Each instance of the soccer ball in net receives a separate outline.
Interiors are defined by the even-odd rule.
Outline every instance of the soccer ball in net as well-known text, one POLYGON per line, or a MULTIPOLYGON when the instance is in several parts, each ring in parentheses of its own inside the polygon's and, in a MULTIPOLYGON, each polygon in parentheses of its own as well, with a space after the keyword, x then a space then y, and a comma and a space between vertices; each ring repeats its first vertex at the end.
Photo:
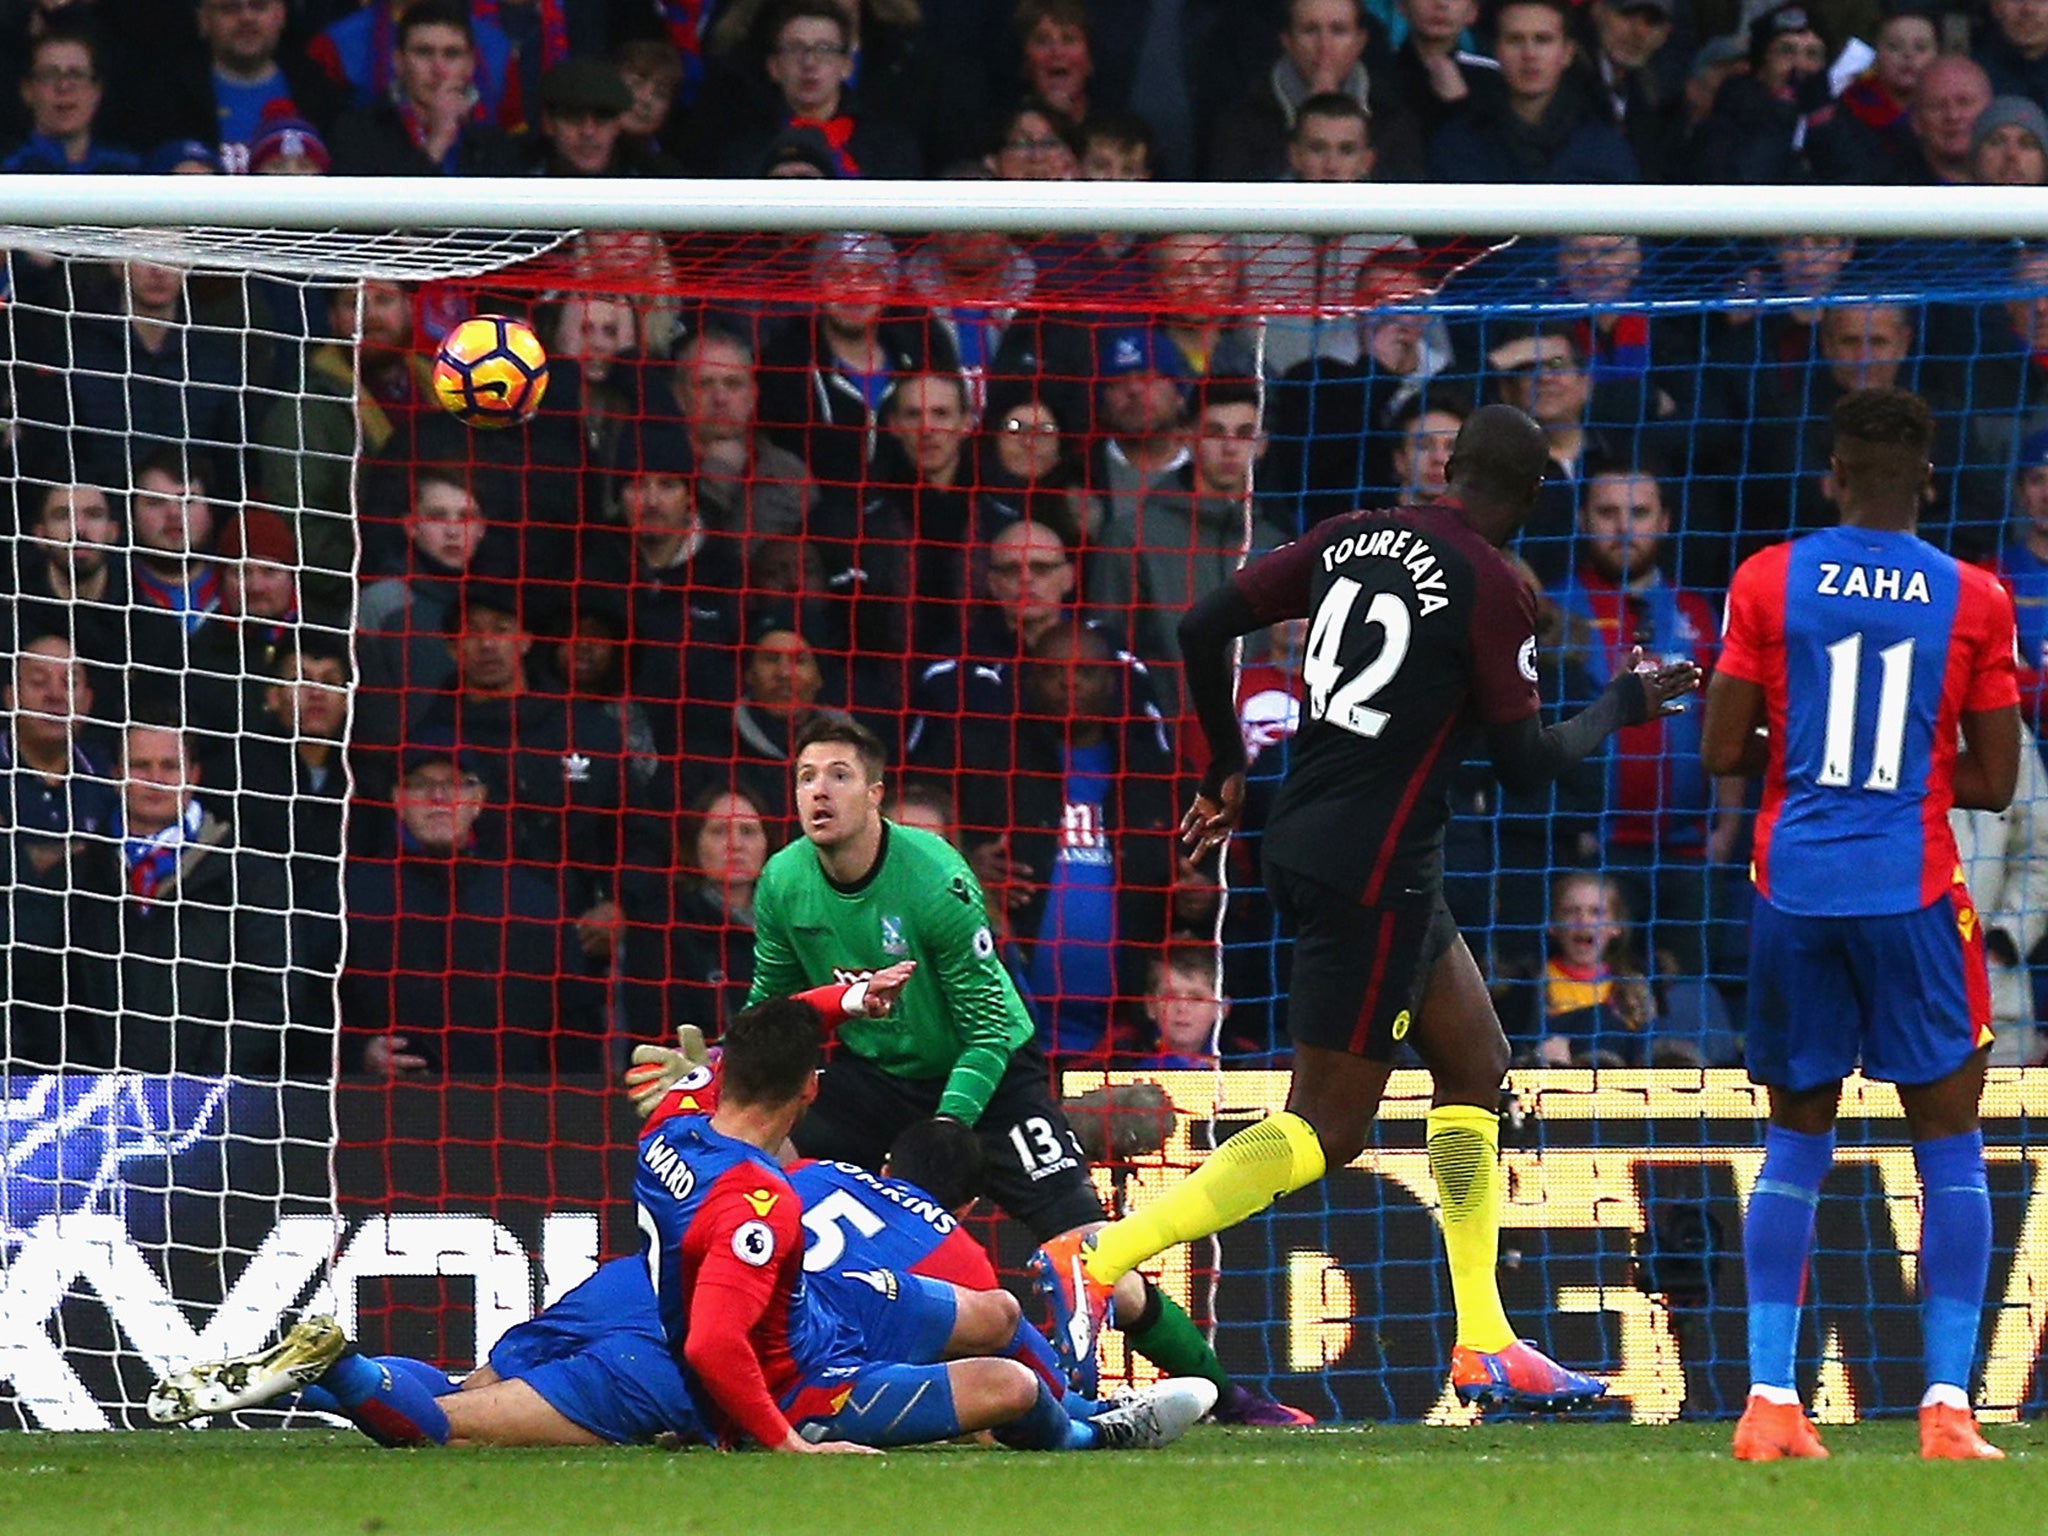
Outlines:
POLYGON ((480 316, 464 320, 448 332, 437 355, 432 374, 433 389, 441 406, 472 427, 503 428, 528 421, 541 404, 549 378, 546 352, 532 328, 517 319, 500 316, 480 316))

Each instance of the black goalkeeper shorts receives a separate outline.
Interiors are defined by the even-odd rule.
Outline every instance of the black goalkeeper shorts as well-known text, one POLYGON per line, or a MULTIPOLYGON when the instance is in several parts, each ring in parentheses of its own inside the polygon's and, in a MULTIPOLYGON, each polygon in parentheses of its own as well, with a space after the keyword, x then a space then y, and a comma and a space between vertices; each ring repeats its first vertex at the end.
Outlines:
POLYGON ((1312 878, 1268 865, 1266 883, 1278 909, 1294 933, 1288 1012, 1289 1033, 1297 1044, 1344 1052, 1377 1062, 1391 1062, 1414 1023, 1424 989, 1436 964, 1458 938, 1458 930, 1439 890, 1402 904, 1366 905, 1312 878))
MULTIPOLYGON (((1039 1240, 1106 1218, 1079 1145, 1050 1087, 1048 1063, 1035 1043, 1026 1042, 1015 1054, 976 1126, 985 1154, 983 1193, 1039 1240)), ((818 1095, 791 1136, 796 1149, 807 1158, 846 1161, 878 1172, 898 1134, 936 1113, 946 1079, 910 1079, 894 1076, 841 1048, 822 1075, 818 1095)))

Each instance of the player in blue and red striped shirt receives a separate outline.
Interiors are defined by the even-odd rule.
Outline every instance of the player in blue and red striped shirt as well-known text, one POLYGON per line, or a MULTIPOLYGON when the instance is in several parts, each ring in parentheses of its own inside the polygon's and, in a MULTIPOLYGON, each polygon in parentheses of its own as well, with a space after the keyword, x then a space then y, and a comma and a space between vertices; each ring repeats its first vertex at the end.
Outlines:
POLYGON ((1731 583, 1720 662, 1707 696, 1701 755, 1708 772, 1764 778, 1753 865, 1757 896, 1751 950, 1748 1035, 1749 1074, 1770 1091, 1765 1160, 1744 1219, 1752 1392, 1733 1446, 1738 1460, 1826 1456, 1794 1389, 1794 1349, 1819 1189, 1833 1158, 1840 1082, 1853 1070, 1898 1085, 1924 1194, 1920 1271, 1927 1391, 1919 1414, 1923 1457, 1986 1460, 2003 1455, 1978 1434, 1968 1399, 1992 1233, 1978 1108, 1991 1036, 1983 940, 1948 825, 1951 806, 2002 810, 2013 797, 2020 743, 2013 604, 1994 576, 1946 556, 1916 536, 1918 512, 1932 480, 1933 415, 1914 394, 1888 388, 1853 391, 1836 406, 1829 475, 1842 523, 1752 556, 1731 583))
POLYGON ((635 1182, 648 1263, 664 1331, 707 1434, 723 1444, 754 1442, 773 1450, 795 1452, 919 1443, 990 1428, 1003 1443, 1036 1450, 1119 1448, 1168 1444, 1215 1403, 1215 1386, 1200 1380, 1170 1381, 1084 1421, 1071 1418, 1049 1381, 1016 1360, 992 1357, 1014 1336, 1021 1312, 1005 1291, 971 1292, 888 1268, 850 1274, 836 1293, 805 1276, 801 1202, 773 1157, 815 1095, 820 1051, 816 1013, 803 999, 773 999, 745 1009, 725 1032, 716 1111, 669 1120, 641 1139, 635 1182))
MULTIPOLYGON (((927 1371, 872 1369, 903 1361, 912 1367, 965 1356, 994 1357, 959 1362, 968 1379, 1020 1363, 1045 1384, 1067 1418, 1089 1420, 1084 1428, 1061 1426, 1047 1414, 1002 1432, 1015 1443, 1046 1448, 1130 1447, 1166 1443, 1216 1400, 1210 1383, 1169 1382, 1112 1405, 1067 1395, 1053 1349, 1000 1290, 987 1253, 963 1228, 956 1212, 972 1204, 982 1179, 980 1143, 971 1127, 936 1119, 910 1128, 889 1153, 918 1184, 833 1162, 797 1165, 787 1196, 748 1175, 743 1229, 756 1202, 792 1209, 801 1196, 806 1308, 814 1302, 826 1352, 787 1351, 824 1391, 828 1432, 859 1439, 881 1424, 897 1444, 939 1424, 950 1401, 927 1371), (849 1367, 861 1390, 845 1413, 843 1377, 849 1367)), ((485 1365, 459 1384, 426 1360, 361 1355, 328 1317, 302 1321, 271 1348, 174 1372, 150 1394, 151 1418, 174 1424, 296 1395, 300 1407, 346 1416, 379 1443, 394 1446, 445 1444, 578 1445, 717 1437, 700 1416, 702 1397, 679 1366, 644 1258, 612 1260, 537 1316, 502 1335, 485 1365)), ((705 1126, 720 1104, 721 1075, 707 1064, 677 1075, 665 1061, 658 1079, 629 1077, 628 1089, 647 1118, 642 1140, 705 1126)), ((827 1018, 843 1016, 850 987, 834 984, 798 999, 827 1018)), ((872 1011, 885 1012, 893 999, 887 972, 858 985, 872 1011)), ((760 1167, 737 1139, 725 1137, 733 1172, 757 1174, 760 1167)), ((665 1182, 683 1183, 676 1160, 658 1158, 665 1182)), ((1004 1373, 1021 1398, 1023 1384, 1014 1368, 1004 1373)), ((954 1373, 936 1365, 950 1391, 954 1373)))

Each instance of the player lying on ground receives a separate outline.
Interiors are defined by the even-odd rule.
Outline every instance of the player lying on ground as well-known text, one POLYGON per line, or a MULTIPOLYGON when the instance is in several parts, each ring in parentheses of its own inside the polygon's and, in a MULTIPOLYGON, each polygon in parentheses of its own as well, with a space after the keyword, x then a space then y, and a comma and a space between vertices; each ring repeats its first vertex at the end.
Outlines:
MULTIPOLYGON (((301 1323, 278 1345, 252 1355, 188 1368, 170 1377, 150 1398, 150 1416, 168 1424, 266 1403, 297 1393, 300 1406, 350 1418, 382 1445, 436 1444, 415 1391, 437 1399, 449 1423, 449 1444, 578 1445, 700 1439, 695 1412, 662 1333, 646 1265, 635 1257, 602 1264, 591 1278, 497 1341, 486 1364, 458 1383, 426 1361, 384 1355, 371 1362, 398 1380, 357 1402, 350 1385, 371 1386, 370 1377, 342 1361, 350 1352, 339 1330, 322 1318, 301 1323)), ((998 1290, 986 1253, 944 1204, 972 1204, 980 1149, 968 1130, 919 1125, 892 1152, 891 1162, 919 1176, 916 1184, 837 1164, 808 1163, 791 1171, 791 1182, 805 1203, 806 1272, 831 1271, 827 1284, 860 1285, 893 1269, 952 1284, 969 1293, 998 1290)), ((1049 1343, 1019 1317, 1009 1338, 992 1348, 982 1347, 1013 1309, 1004 1307, 982 1337, 952 1339, 951 1345, 1020 1360, 1057 1387, 1062 1377, 1049 1343)), ((693 1112, 694 1088, 686 1084, 665 1095, 664 1119, 693 1112)), ((1121 1405, 1066 1400, 1069 1413, 1090 1416, 1121 1405)), ((975 1315, 982 1304, 976 1297, 962 1311, 975 1315)))
MULTIPOLYGON (((302 1406, 349 1417, 381 1444, 578 1445, 700 1438, 694 1408, 666 1344, 644 1261, 620 1258, 497 1342, 487 1364, 459 1383, 426 1361, 386 1355, 369 1362, 383 1374, 370 1373, 331 1320, 307 1320, 269 1350, 180 1370, 152 1392, 148 1410, 158 1422, 178 1422, 269 1402, 297 1392, 302 1406), (437 1402, 448 1423, 446 1442, 435 1439, 440 1429, 420 1395, 437 1402)), ((972 1205, 980 1174, 978 1142, 966 1128, 933 1121, 913 1128, 891 1152, 891 1163, 917 1182, 882 1178, 845 1165, 809 1164, 794 1170, 792 1182, 805 1203, 806 1269, 831 1272, 824 1284, 868 1286, 891 1270, 903 1270, 974 1292, 995 1292, 998 1284, 986 1253, 948 1209, 972 1205)), ((1057 1387, 1061 1374, 1044 1338, 1017 1316, 1009 1337, 987 1348, 1016 1310, 1010 1300, 968 1296, 960 1310, 968 1322, 946 1345, 1016 1358, 1057 1387)), ((652 1094, 636 1104, 654 1125, 716 1106, 714 1074, 702 1067, 701 1039, 693 1058, 663 1059, 669 1082, 640 1081, 652 1094)), ((904 976, 891 972, 878 976, 862 1006, 884 1012, 904 976)), ((1144 1405, 1082 1403, 1067 1399, 1068 1413, 1091 1417, 1110 1410, 1128 1419, 1144 1405)), ((839 1007, 845 989, 832 987, 822 1001, 839 1007)))
POLYGON ((1700 681, 1692 663, 1624 671, 1587 711, 1553 728, 1539 725, 1533 601, 1501 551, 1534 509, 1548 455, 1542 428, 1521 412, 1498 404, 1476 411, 1455 440, 1447 496, 1426 506, 1348 514, 1247 565, 1181 620, 1184 674, 1212 759, 1182 829, 1196 856, 1220 844, 1237 824, 1244 798, 1244 747, 1233 703, 1229 647, 1236 637, 1283 620, 1313 616, 1302 667, 1306 716, 1263 838, 1266 885, 1296 933, 1288 1019, 1295 1046, 1287 1109, 1232 1137, 1167 1195, 1093 1235, 1069 1233, 1043 1246, 1033 1265, 1064 1322, 1054 1341, 1088 1351, 1116 1283, 1165 1248, 1227 1229, 1362 1152, 1399 1046, 1405 1039, 1431 1072, 1435 1088, 1426 1144, 1438 1194, 1458 1321, 1451 1378, 1462 1401, 1565 1408, 1600 1395, 1605 1386, 1518 1341, 1498 1296, 1498 1101, 1510 1053, 1486 986, 1442 899, 1441 851, 1451 771, 1482 744, 1505 785, 1533 789, 1590 754, 1614 731, 1669 710, 1700 681))
MULTIPOLYGON (((661 1322, 705 1431, 720 1444, 754 1443, 782 1452, 878 1447, 941 1440, 984 1428, 1018 1448, 1052 1450, 1161 1445, 1170 1442, 1215 1404, 1215 1388, 1201 1379, 1172 1380, 1095 1420, 1074 1421, 1046 1381, 1017 1360, 988 1357, 939 1361, 942 1344, 955 1331, 961 1291, 888 1270, 837 1293, 804 1282, 801 1204, 774 1156, 818 1093, 819 1034, 815 1011, 800 999, 779 998, 744 1009, 724 1035, 717 1110, 668 1121, 641 1140, 634 1188, 661 1322), (877 1363, 861 1353, 861 1339, 889 1339, 895 1363, 877 1363)), ((1019 1313, 1005 1292, 982 1298, 991 1314, 1007 1303, 986 1341, 991 1349, 1012 1336, 1019 1313)))
MULTIPOLYGON (((977 1292, 999 1290, 1000 1283, 988 1253, 960 1222, 978 1200, 983 1174, 981 1142, 972 1129, 947 1118, 917 1121, 898 1138, 880 1175, 847 1163, 795 1160, 785 1170, 802 1203, 806 1274, 826 1289, 849 1284, 869 1284, 876 1271, 896 1270, 977 1292)), ((625 1080, 629 1097, 643 1118, 642 1139, 676 1118, 715 1111, 721 1086, 718 1071, 697 1030, 686 1025, 680 1049, 637 1047, 625 1080)), ((835 1020, 854 1010, 885 1014, 915 966, 902 961, 864 982, 817 988, 799 996, 819 1014, 835 1020)), ((1093 1418, 1103 1405, 1070 1392, 1056 1355, 1042 1334, 1020 1315, 1013 1337, 993 1353, 1022 1362, 1047 1382, 1073 1417, 1093 1418)), ((654 1300, 641 1269, 639 1304, 647 1319, 654 1320, 654 1300)))
POLYGON ((2021 754, 2013 604, 1996 577, 1950 558, 1916 536, 1918 512, 1932 485, 1935 420, 1916 395, 1889 388, 1852 391, 1835 406, 1829 487, 1841 524, 1756 554, 1731 582, 1720 665, 1708 693, 1701 754, 1709 773, 1764 777, 1752 865, 1757 891, 1750 956, 1747 1068, 1770 1094, 1765 1159, 1743 1220, 1751 1390, 1733 1445, 1738 1460, 1827 1456, 1795 1390, 1795 1351, 1820 1187, 1833 1160, 1840 1082, 1852 1071, 1897 1084, 1923 1193, 1919 1263, 1926 1390, 1920 1412, 1921 1455, 1930 1459, 2000 1459, 1978 1431, 1969 1404, 1993 1232, 1978 1110, 1992 1033, 1984 942, 1949 825, 1951 806, 2003 811, 2012 800, 2021 754))
MULTIPOLYGON (((1040 1240, 1083 1233, 1106 1219, 1082 1152, 1050 1087, 1050 1069, 1035 1043, 1032 1021, 996 951, 978 881, 960 854, 941 838, 882 817, 884 750, 875 735, 847 717, 824 715, 808 724, 793 743, 795 795, 804 835, 768 860, 755 893, 754 1002, 877 972, 907 958, 918 963, 897 1010, 885 1023, 851 1016, 838 1027, 841 1046, 792 1139, 801 1155, 877 1168, 902 1131, 923 1118, 942 1117, 976 1128, 986 1153, 987 1196, 1040 1240)), ((1216 1415, 1221 1422, 1283 1424, 1312 1423, 1308 1415, 1231 1383, 1201 1332, 1172 1300, 1135 1272, 1118 1277, 1115 1316, 1131 1348, 1170 1375, 1202 1375, 1224 1393, 1216 1415)), ((1089 1347, 1070 1350, 1079 1389, 1093 1392, 1095 1352, 1089 1347)))

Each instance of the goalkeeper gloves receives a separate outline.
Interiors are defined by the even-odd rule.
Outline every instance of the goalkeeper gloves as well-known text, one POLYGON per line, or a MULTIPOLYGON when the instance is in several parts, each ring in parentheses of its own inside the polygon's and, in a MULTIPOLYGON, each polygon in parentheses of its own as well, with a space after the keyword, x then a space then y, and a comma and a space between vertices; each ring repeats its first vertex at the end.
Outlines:
POLYGON ((685 1078, 708 1064, 709 1054, 702 1031, 696 1025, 684 1024, 677 1031, 678 1045, 674 1047, 644 1044, 635 1047, 623 1076, 623 1086, 640 1119, 645 1120, 669 1091, 685 1078))

